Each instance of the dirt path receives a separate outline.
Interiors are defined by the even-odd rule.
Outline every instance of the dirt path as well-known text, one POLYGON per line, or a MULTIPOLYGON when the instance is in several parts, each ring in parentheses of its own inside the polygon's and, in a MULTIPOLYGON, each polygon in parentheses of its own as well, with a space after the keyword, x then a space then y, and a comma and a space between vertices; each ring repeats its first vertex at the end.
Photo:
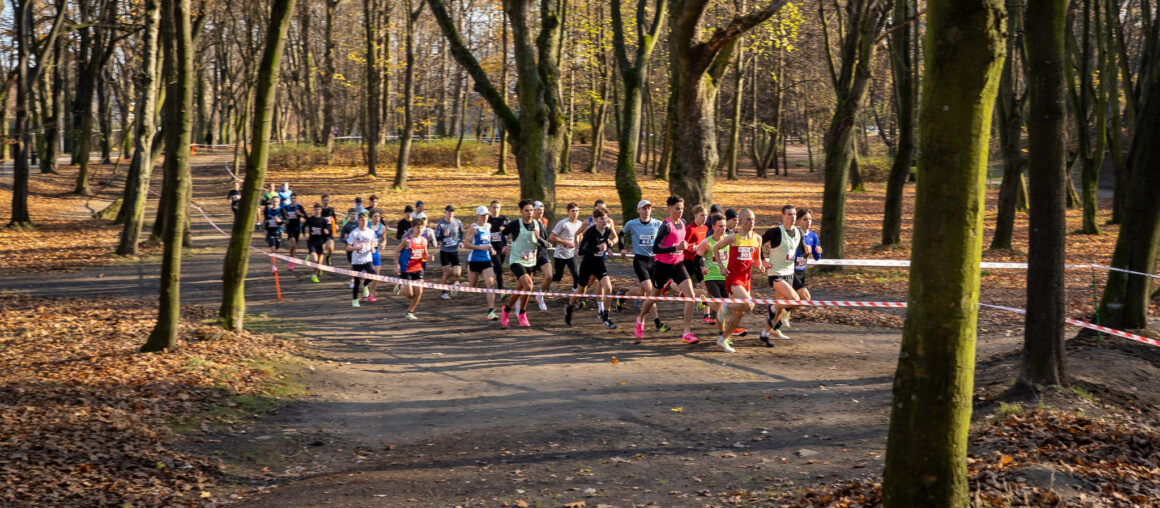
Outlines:
MULTIPOLYGON (((533 327, 504 330, 485 320, 483 298, 465 295, 447 303, 428 293, 415 323, 403 320, 402 300, 392 297, 351 309, 345 279, 331 275, 314 285, 303 270, 282 272, 283 302, 275 301, 267 257, 254 256, 246 288, 250 314, 268 314, 282 330, 298 335, 319 354, 306 381, 310 395, 246 429, 196 445, 234 465, 234 472, 271 486, 242 497, 249 505, 436 506, 519 504, 554 506, 583 500, 590 506, 723 504, 739 491, 775 493, 815 482, 873 474, 881 470, 891 385, 900 336, 898 331, 802 322, 787 331, 792 338, 766 350, 753 338, 738 340, 738 354, 726 355, 712 346, 686 347, 672 335, 648 334, 641 345, 631 341, 631 313, 613 314, 621 328, 610 332, 597 323, 591 308, 578 313, 575 328, 562 325, 560 302, 553 302, 548 312, 530 311, 533 327)), ((19 275, 4 278, 4 289, 39 295, 155 296, 158 268, 154 262, 141 261, 64 275, 19 275)), ((183 303, 217 307, 224 241, 195 214, 194 229, 197 253, 183 261, 183 303)), ((224 198, 229 179, 217 164, 198 158, 194 198, 220 220, 229 217, 224 198)), ((979 356, 1012 351, 1018 338, 982 337, 979 356)), ((665 303, 660 311, 669 323, 677 323, 678 306, 665 303)), ((695 332, 709 339, 709 326, 697 325, 695 332)), ((743 325, 757 330, 760 320, 749 317, 743 325)))

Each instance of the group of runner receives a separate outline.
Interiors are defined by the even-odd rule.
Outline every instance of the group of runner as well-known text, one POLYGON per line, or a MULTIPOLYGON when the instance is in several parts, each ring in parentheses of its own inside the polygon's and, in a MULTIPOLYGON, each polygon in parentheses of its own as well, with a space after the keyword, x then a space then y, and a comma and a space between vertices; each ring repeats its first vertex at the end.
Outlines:
MULTIPOLYGON (((576 312, 585 307, 583 293, 596 291, 596 317, 606 328, 615 329, 609 310, 624 311, 627 301, 637 301, 633 335, 642 340, 649 316, 658 334, 671 330, 658 316, 655 297, 674 291, 681 296, 751 299, 753 269, 763 270, 778 300, 810 300, 805 273, 808 258, 821 259, 822 252, 809 210, 787 205, 781 208, 781 223, 757 235, 753 211, 693 206, 691 224, 682 219, 686 203, 678 196, 667 198, 663 219, 653 218, 653 203, 644 199, 637 204, 638 218, 627 221, 618 232, 603 199, 596 202, 589 217, 582 221, 577 203, 567 204, 567 215, 550 228, 541 202, 530 200, 519 201, 519 217, 512 220, 501 214, 502 204, 497 200, 475 209, 474 220, 465 226, 451 205, 444 207, 442 217, 432 225, 421 201, 405 206, 395 228, 395 262, 388 275, 411 281, 423 280, 427 264, 438 257, 441 283, 452 287, 440 293, 443 300, 457 297, 462 274, 461 250, 466 250, 467 286, 493 289, 485 293, 488 317, 507 329, 513 316, 520 326, 531 326, 527 314, 532 296, 510 293, 497 309, 496 298, 504 296, 503 268, 506 263, 517 291, 537 291, 535 276, 540 276, 539 292, 545 292, 567 272, 572 278, 572 293, 564 307, 564 322, 571 327, 576 312), (623 294, 614 293, 606 262, 609 254, 631 257, 637 285, 623 294)), ((335 236, 344 243, 352 271, 380 274, 390 235, 375 195, 364 208, 361 197, 340 217, 325 194, 307 212, 287 183, 279 190, 273 186, 262 197, 263 207, 258 218, 271 253, 278 252, 285 232, 291 258, 295 256, 298 242, 305 235, 310 262, 330 265, 335 236)), ((717 345, 727 352, 735 352, 731 337, 749 333, 738 325, 755 304, 688 303, 684 304, 681 341, 692 344, 700 342, 692 330, 695 309, 702 310, 701 323, 717 326, 717 345)), ((774 347, 771 338, 785 339, 793 306, 768 307, 766 323, 758 338, 767 347, 774 347)), ((351 276, 352 306, 359 307, 362 298, 375 302, 378 280, 351 276)), ((395 293, 410 299, 404 318, 413 320, 424 291, 422 285, 395 284, 395 293)), ((539 310, 548 310, 542 294, 534 297, 539 310)), ((314 268, 310 280, 320 282, 321 269, 314 268)))

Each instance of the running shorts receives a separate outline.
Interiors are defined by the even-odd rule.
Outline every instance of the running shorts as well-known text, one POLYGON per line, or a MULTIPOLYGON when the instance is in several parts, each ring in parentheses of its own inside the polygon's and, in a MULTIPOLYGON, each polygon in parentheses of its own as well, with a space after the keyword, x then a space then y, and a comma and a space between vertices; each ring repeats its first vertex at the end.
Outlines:
POLYGON ((492 268, 492 264, 491 261, 468 261, 468 267, 470 272, 478 273, 482 273, 486 270, 492 268))
POLYGON ((751 290, 751 278, 750 274, 747 270, 744 274, 736 277, 731 273, 726 279, 726 287, 731 290, 732 286, 739 286, 743 288, 749 293, 751 290))
POLYGON ((381 261, 380 252, 376 251, 372 253, 372 266, 377 267, 381 266, 381 261))
POLYGON ((578 260, 575 256, 571 258, 553 258, 553 272, 552 282, 561 282, 564 274, 564 267, 571 274, 573 281, 573 288, 579 284, 578 267, 578 260))
POLYGON ((460 266, 459 251, 452 252, 448 252, 440 251, 439 257, 441 266, 460 266))
POLYGON ((633 262, 633 269, 638 281, 639 282, 643 282, 651 279, 651 273, 654 262, 654 258, 650 256, 638 255, 634 255, 633 262))
POLYGON ((307 241, 308 253, 316 253, 321 257, 324 253, 324 247, 325 241, 321 238, 314 239, 308 239, 307 241))
POLYGON ((608 275, 604 257, 596 257, 582 262, 579 271, 579 279, 581 286, 587 286, 591 278, 595 278, 597 282, 608 275))
POLYGON ((694 284, 702 282, 704 279, 702 271, 703 263, 703 259, 701 256, 697 256, 690 260, 688 259, 683 261, 688 277, 693 280, 694 284))
POLYGON ((287 223, 287 238, 297 241, 300 237, 302 230, 300 223, 291 221, 287 223))
POLYGON ((705 280, 704 283, 709 296, 713 298, 728 298, 728 291, 726 285, 726 281, 720 280, 705 280))
POLYGON ((806 270, 795 270, 793 277, 792 288, 796 291, 802 289, 806 287, 806 270))
POLYGON ((267 231, 266 238, 267 245, 270 247, 279 248, 280 244, 281 237, 277 230, 273 231, 274 232, 267 231))
POLYGON ((406 272, 402 274, 400 278, 404 279, 413 280, 423 280, 423 272, 420 270, 413 272, 406 272))
POLYGON ((663 288, 668 281, 672 280, 674 286, 679 284, 690 278, 683 262, 671 264, 660 262, 655 262, 653 266, 652 277, 651 279, 654 287, 658 289, 663 288))
POLYGON ((771 288, 774 287, 776 282, 783 281, 792 286, 793 282, 793 277, 791 276, 772 275, 768 277, 768 281, 771 288))
POLYGON ((536 265, 535 265, 537 269, 545 265, 550 263, 549 257, 548 257, 546 249, 539 249, 537 256, 536 265))
POLYGON ((513 263, 509 265, 509 268, 514 277, 518 279, 524 275, 531 275, 533 268, 525 266, 521 264, 517 263, 513 263))

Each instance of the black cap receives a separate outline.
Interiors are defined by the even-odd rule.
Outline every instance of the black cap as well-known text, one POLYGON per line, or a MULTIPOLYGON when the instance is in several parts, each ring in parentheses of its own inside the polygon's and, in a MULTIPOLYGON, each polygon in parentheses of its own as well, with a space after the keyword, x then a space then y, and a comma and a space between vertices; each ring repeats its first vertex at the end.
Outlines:
POLYGON ((410 205, 409 204, 404 207, 404 213, 411 212, 415 211, 414 210, 414 208, 410 205))
POLYGON ((416 207, 425 205, 423 204, 425 203, 421 200, 417 200, 415 204, 416 207))
POLYGON ((721 208, 718 204, 714 204, 710 206, 709 212, 710 214, 719 213, 721 212, 721 208))
POLYGON ((730 220, 738 218, 738 213, 733 209, 726 209, 725 214, 726 220, 730 220))
POLYGON ((362 198, 361 197, 358 197, 354 198, 354 200, 355 203, 360 203, 362 202, 362 198))
POLYGON ((444 211, 453 211, 456 209, 451 205, 447 205, 444 209, 444 211))

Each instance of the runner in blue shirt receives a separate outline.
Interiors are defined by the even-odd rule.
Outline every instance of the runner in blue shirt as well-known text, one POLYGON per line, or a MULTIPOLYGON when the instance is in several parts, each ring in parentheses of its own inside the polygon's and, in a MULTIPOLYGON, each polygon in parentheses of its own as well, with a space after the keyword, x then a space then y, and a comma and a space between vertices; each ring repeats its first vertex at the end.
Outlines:
MULTIPOLYGON (((803 233, 801 245, 795 257, 795 269, 793 277, 792 287, 797 293, 800 299, 808 300, 812 299, 809 291, 806 287, 806 271, 808 259, 820 260, 822 256, 822 248, 817 234, 811 228, 813 220, 811 210, 804 208, 798 211, 798 223, 802 225, 801 229, 803 233)), ((784 327, 790 327, 789 320, 790 310, 785 310, 781 322, 784 327)))
MULTIPOLYGON (((627 292, 625 296, 639 296, 651 294, 652 290, 651 274, 654 261, 653 252, 653 244, 662 221, 651 219, 652 204, 647 200, 641 200, 636 207, 640 218, 626 222, 619 235, 620 250, 622 255, 626 255, 626 245, 631 245, 634 254, 633 259, 633 269, 638 281, 638 286, 627 292)), ((650 312, 658 332, 668 331, 669 327, 660 321, 654 305, 650 312)), ((624 304, 624 298, 617 300, 616 309, 622 311, 624 304)))

